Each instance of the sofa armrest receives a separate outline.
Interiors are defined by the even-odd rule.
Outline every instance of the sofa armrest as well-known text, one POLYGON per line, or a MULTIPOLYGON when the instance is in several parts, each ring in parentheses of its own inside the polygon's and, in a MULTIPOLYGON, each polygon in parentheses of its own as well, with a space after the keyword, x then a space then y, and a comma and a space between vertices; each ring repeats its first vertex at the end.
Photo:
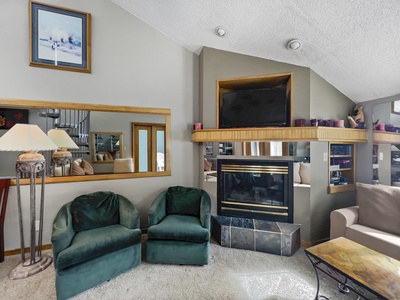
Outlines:
POLYGON ((129 229, 135 229, 140 228, 140 217, 139 213, 132 203, 125 197, 121 195, 118 195, 119 199, 119 208, 120 224, 128 228, 129 229))
POLYGON ((158 224, 166 215, 166 198, 167 190, 165 190, 158 195, 153 202, 150 208, 148 215, 148 225, 150 228, 150 226, 158 224))
POLYGON ((57 269, 57 258, 60 252, 70 246, 70 244, 75 234, 72 223, 72 216, 70 208, 72 202, 70 202, 63 205, 57 214, 53 222, 52 235, 51 239, 53 252, 53 259, 55 268, 57 269))
POLYGON ((206 228, 210 229, 211 211, 211 201, 210 197, 207 192, 203 191, 202 190, 202 194, 200 206, 200 221, 203 227, 206 228))
POLYGON ((354 206, 335 210, 330 213, 330 239, 332 239, 343 236, 344 238, 346 231, 347 227, 351 226, 352 224, 356 224, 358 221, 359 210, 358 206, 354 206))

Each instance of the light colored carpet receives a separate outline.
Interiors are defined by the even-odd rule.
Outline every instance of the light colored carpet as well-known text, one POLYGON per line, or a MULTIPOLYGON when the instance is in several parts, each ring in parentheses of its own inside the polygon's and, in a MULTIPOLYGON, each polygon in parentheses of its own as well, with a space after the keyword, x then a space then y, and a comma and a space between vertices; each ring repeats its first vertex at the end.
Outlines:
MULTIPOLYGON (((86 300, 111 299, 116 300, 145 299, 194 299, 259 300, 287 300, 314 299, 316 288, 316 280, 314 271, 303 249, 298 250, 293 257, 284 257, 258 252, 236 249, 225 248, 212 241, 210 251, 209 266, 187 266, 148 264, 144 260, 140 266, 109 281, 76 296, 72 300, 86 300)), ((9 279, 8 274, 19 263, 20 255, 6 257, 5 262, 0 264, 0 299, 15 300, 27 299, 32 300, 55 299, 55 273, 52 265, 45 270, 29 278, 17 280, 9 279)), ((350 299, 354 296, 340 294, 336 288, 336 283, 324 276, 321 281, 321 293, 331 299, 350 299)), ((44 253, 51 254, 50 250, 44 253)))

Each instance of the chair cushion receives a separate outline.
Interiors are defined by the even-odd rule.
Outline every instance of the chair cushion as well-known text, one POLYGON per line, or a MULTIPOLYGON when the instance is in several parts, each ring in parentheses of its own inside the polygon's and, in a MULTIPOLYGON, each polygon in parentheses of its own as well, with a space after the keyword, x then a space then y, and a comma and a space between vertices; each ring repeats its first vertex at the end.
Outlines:
POLYGON ((82 195, 76 198, 71 204, 71 212, 73 216, 73 228, 75 232, 78 232, 119 223, 119 199, 117 195, 111 192, 96 192, 94 193, 82 195))
POLYGON ((62 251, 60 253, 57 258, 57 269, 60 270, 86 261, 130 246, 135 244, 141 242, 141 229, 130 229, 118 224, 79 232, 75 235, 69 247, 62 251))
POLYGON ((177 214, 197 216, 199 215, 200 205, 202 193, 202 189, 184 187, 180 186, 173 187, 169 187, 166 195, 167 205, 167 214, 177 214))
POLYGON ((210 233, 208 229, 201 226, 199 218, 194 216, 182 215, 167 215, 161 222, 156 225, 149 226, 147 233, 148 235, 148 239, 159 240, 171 240, 193 242, 205 242, 209 241, 210 237, 210 233))

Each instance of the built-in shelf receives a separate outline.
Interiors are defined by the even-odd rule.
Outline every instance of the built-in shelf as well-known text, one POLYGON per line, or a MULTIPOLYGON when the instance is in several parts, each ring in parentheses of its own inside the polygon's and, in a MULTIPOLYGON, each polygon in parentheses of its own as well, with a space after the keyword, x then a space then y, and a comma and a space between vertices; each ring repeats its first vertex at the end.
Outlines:
POLYGON ((346 192, 350 191, 355 190, 355 144, 351 142, 338 142, 331 142, 329 145, 329 184, 328 193, 332 194, 335 193, 346 192))
POLYGON ((376 143, 399 144, 400 144, 400 133, 390 132, 374 131, 373 134, 373 142, 376 143))
POLYGON ((348 192, 356 190, 356 185, 354 184, 346 184, 348 185, 344 185, 330 186, 328 188, 328 193, 331 194, 337 193, 348 192))
POLYGON ((329 127, 310 127, 279 127, 257 128, 245 128, 223 129, 208 129, 196 130, 192 132, 192 142, 223 142, 246 141, 319 141, 352 142, 367 142, 366 130, 364 129, 343 128, 329 127))

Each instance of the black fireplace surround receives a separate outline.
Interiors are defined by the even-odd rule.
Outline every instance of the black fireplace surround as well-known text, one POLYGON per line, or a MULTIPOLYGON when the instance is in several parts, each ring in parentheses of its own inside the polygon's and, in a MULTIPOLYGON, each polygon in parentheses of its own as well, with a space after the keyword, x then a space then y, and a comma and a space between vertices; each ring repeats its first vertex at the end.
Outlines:
POLYGON ((293 223, 293 160, 287 159, 274 159, 269 157, 265 159, 233 159, 229 158, 218 159, 217 164, 218 178, 217 185, 218 215, 263 220, 293 223))

